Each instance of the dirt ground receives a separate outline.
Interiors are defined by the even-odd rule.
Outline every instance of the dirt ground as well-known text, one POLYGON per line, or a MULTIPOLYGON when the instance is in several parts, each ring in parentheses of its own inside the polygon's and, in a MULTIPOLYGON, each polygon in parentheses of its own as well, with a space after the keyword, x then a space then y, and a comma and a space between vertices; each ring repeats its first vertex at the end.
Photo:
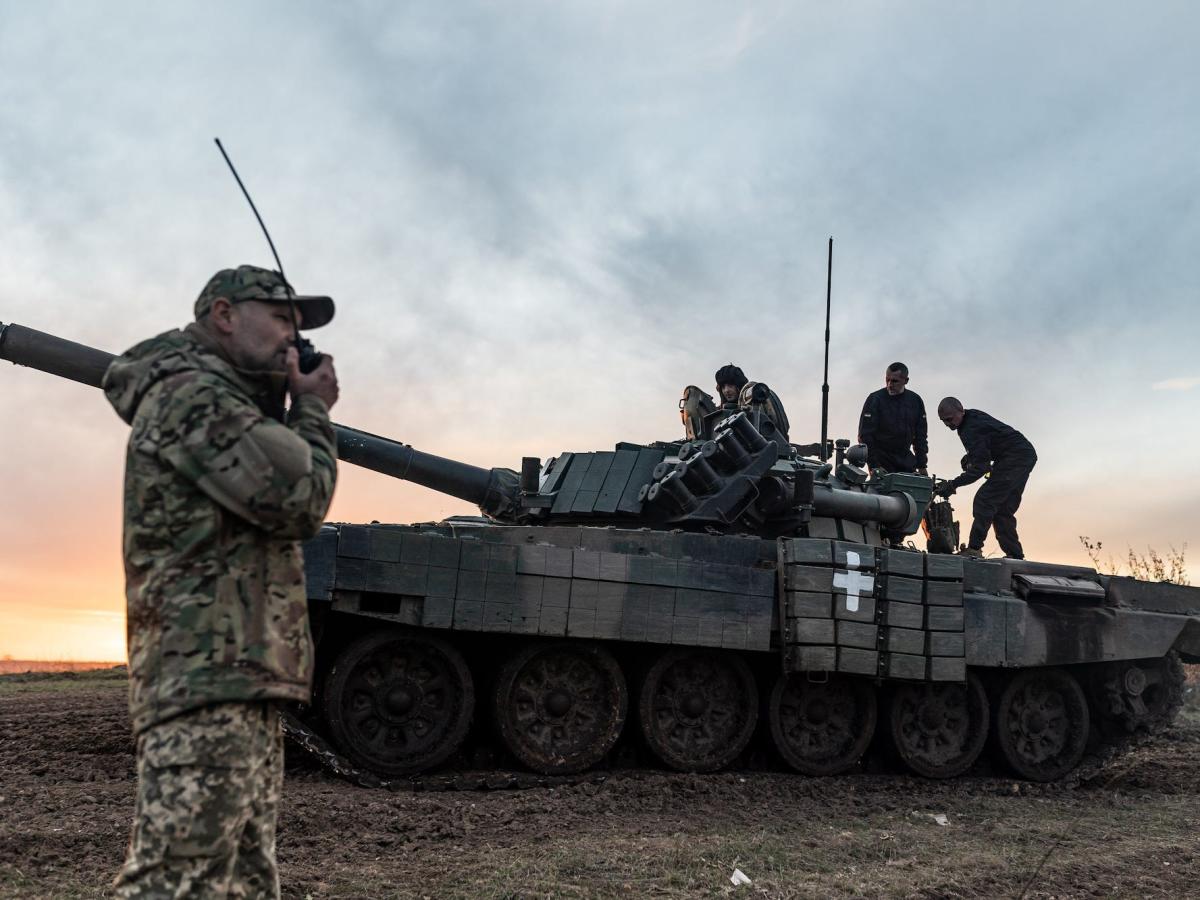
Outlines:
MULTIPOLYGON (((688 777, 651 771, 611 773, 603 783, 501 792, 398 793, 354 787, 327 775, 292 751, 280 820, 279 855, 286 897, 601 897, 634 893, 658 896, 886 897, 1020 897, 1033 897, 1200 897, 1200 698, 1193 682, 1186 711, 1171 733, 1109 764, 1099 776, 1078 787, 1029 785, 997 775, 977 775, 947 784, 893 774, 864 774, 822 780, 760 771, 688 777), (729 878, 739 868, 752 883, 735 887, 729 878)), ((0 676, 0 897, 108 897, 108 884, 123 857, 135 786, 122 671, 0 676)))

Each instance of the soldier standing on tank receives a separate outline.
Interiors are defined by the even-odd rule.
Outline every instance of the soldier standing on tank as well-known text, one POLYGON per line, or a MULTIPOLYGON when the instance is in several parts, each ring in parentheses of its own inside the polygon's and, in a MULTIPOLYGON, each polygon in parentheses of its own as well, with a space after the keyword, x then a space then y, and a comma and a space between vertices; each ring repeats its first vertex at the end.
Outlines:
POLYGON ((194 304, 195 322, 142 342, 114 361, 104 376, 103 389, 120 416, 131 425, 123 498, 131 718, 137 742, 138 795, 127 858, 114 884, 120 897, 280 896, 275 853, 277 812, 284 769, 279 703, 310 699, 313 658, 300 542, 317 533, 330 503, 336 476, 335 438, 328 412, 339 394, 331 357, 309 374, 299 372, 294 327, 315 328, 331 320, 335 306, 329 297, 294 297, 279 273, 248 265, 214 274, 194 304))
POLYGON ((902 472, 926 474, 928 455, 928 428, 925 407, 920 396, 906 388, 909 378, 907 366, 901 362, 892 362, 885 371, 885 387, 867 395, 860 418, 858 441, 868 447, 868 463, 873 472, 902 472))
POLYGON ((1024 488, 1037 459, 1033 445, 1019 432, 980 410, 965 409, 957 398, 946 397, 938 405, 938 416, 947 427, 958 432, 967 453, 963 461, 965 471, 957 477, 936 486, 934 493, 943 496, 953 495, 957 488, 974 482, 990 471, 988 482, 976 493, 973 506, 973 522, 967 546, 961 553, 979 558, 989 529, 994 527, 996 538, 1007 558, 1024 559, 1023 549, 1018 537, 1015 514, 1020 505, 1024 488))

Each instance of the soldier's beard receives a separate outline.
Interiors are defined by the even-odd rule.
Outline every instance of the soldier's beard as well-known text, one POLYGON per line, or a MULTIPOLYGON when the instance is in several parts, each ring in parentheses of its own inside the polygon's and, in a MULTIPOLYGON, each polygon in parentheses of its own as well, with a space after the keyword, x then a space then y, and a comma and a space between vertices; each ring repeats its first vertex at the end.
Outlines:
POLYGON ((286 373, 286 352, 291 345, 289 341, 271 353, 260 347, 229 347, 229 354, 234 365, 244 371, 256 373, 286 373))

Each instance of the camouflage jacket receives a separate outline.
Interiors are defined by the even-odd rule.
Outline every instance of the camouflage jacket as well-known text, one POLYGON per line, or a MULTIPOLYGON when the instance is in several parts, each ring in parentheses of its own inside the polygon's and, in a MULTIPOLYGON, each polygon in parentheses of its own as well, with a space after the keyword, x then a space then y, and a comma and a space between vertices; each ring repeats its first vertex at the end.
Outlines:
POLYGON ((310 394, 297 398, 283 424, 282 373, 250 373, 235 369, 197 325, 145 340, 114 361, 104 376, 103 389, 120 416, 132 426, 127 452, 124 498, 124 554, 127 584, 127 631, 130 673, 130 706, 135 734, 189 709, 217 702, 266 699, 309 700, 313 663, 300 542, 318 532, 332 496, 336 473, 335 439, 325 402, 310 394))

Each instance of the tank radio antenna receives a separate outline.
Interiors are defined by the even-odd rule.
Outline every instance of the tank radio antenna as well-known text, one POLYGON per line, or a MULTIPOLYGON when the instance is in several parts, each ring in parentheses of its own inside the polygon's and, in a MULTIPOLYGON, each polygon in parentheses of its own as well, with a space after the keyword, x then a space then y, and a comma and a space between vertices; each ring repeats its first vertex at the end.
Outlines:
POLYGON ((827 292, 826 324, 824 336, 825 345, 824 350, 824 379, 822 387, 821 439, 821 458, 823 462, 829 459, 828 439, 829 359, 832 262, 833 239, 830 235, 828 247, 827 292))
POLYGON ((213 138, 216 145, 250 207, 266 239, 289 297, 291 313, 295 332, 295 344, 300 357, 300 370, 305 373, 313 371, 320 363, 323 354, 317 352, 310 341, 300 337, 300 321, 297 311, 294 291, 286 276, 281 261, 269 232, 256 206, 219 138, 213 138))

